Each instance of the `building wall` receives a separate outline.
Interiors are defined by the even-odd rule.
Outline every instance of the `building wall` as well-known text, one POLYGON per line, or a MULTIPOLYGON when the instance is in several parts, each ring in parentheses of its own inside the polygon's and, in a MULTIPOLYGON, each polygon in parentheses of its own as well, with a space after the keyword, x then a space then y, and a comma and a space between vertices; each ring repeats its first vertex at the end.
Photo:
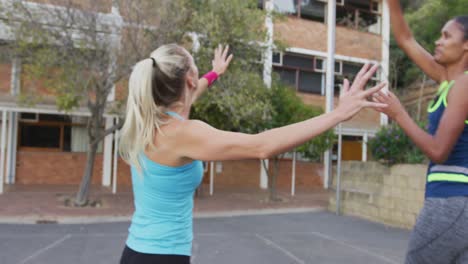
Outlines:
POLYGON ((363 109, 351 119, 347 121, 343 122, 343 128, 351 128, 367 130, 374 130, 379 128, 380 126, 380 113, 372 109, 363 109))
MULTIPOLYGON (((300 48, 324 52, 327 52, 327 25, 319 22, 293 17, 287 17, 284 21, 276 22, 274 26, 274 31, 275 39, 282 41, 291 47, 300 48)), ((336 54, 380 61, 382 53, 381 36, 372 33, 362 32, 344 27, 336 27, 336 54)))
MULTIPOLYGON (((380 113, 372 109, 363 109, 356 115, 351 119, 343 123, 343 127, 348 128, 371 129, 378 129, 380 126, 380 113)), ((325 109, 325 96, 318 95, 305 93, 297 93, 300 98, 302 99, 305 104, 315 106, 322 107, 320 108, 325 109)), ((338 98, 336 96, 334 99, 334 107, 336 107, 338 102, 338 98)), ((425 105, 427 108, 427 103, 425 105)))
MULTIPOLYGON (((17 155, 16 180, 18 184, 79 184, 86 165, 86 153, 47 152, 45 151, 18 151, 17 155)), ((102 154, 97 154, 93 171, 92 184, 100 184, 102 177, 102 167, 103 163, 102 158, 102 154)))
MULTIPOLYGON (((257 160, 240 160, 238 161, 225 161, 221 162, 222 169, 220 173, 214 173, 214 184, 215 188, 259 188, 259 182, 260 162, 257 160)), ((302 162, 298 161, 296 164, 296 186, 301 187, 317 187, 323 185, 322 177, 323 175, 323 165, 318 163, 302 162)), ((280 171, 278 179, 278 188, 289 189, 291 186, 291 170, 292 160, 282 160, 280 166, 280 171)), ((119 159, 118 166, 118 186, 130 186, 131 184, 130 168, 123 160, 119 159)), ((203 183, 208 184, 210 183, 209 171, 204 176, 203 183)))
MULTIPOLYGON (((86 153, 43 152, 19 151, 17 163, 17 175, 16 182, 19 184, 70 184, 75 185, 79 184, 85 167, 86 159, 86 153)), ((259 188, 259 180, 260 164, 258 160, 242 160, 240 161, 228 161, 222 162, 222 171, 219 173, 215 173, 214 183, 216 188, 259 188)), ((321 164, 306 162, 296 162, 296 186, 303 187, 322 186, 322 174, 323 168, 321 164)), ((280 166, 280 171, 278 179, 278 188, 291 188, 291 160, 282 160, 280 166)), ((120 187, 131 185, 130 167, 121 159, 119 159, 117 181, 120 187)), ((101 153, 96 156, 92 184, 96 185, 101 184, 103 162, 101 153)), ((204 183, 209 183, 209 173, 205 174, 204 183)))
MULTIPOLYGON (((238 161, 226 161, 222 162, 222 169, 221 173, 216 173, 214 177, 214 184, 216 187, 223 188, 231 187, 236 188, 258 188, 259 184, 260 162, 257 160, 242 160, 238 161)), ((321 164, 297 161, 296 164, 296 186, 307 187, 318 186, 322 186, 322 174, 323 168, 321 164)), ((292 160, 285 159, 280 161, 280 169, 277 181, 277 188, 290 189, 291 187, 291 182, 292 160)), ((209 184, 209 174, 205 176, 204 182, 209 184)), ((273 168, 273 163, 270 159, 270 168, 273 168)))

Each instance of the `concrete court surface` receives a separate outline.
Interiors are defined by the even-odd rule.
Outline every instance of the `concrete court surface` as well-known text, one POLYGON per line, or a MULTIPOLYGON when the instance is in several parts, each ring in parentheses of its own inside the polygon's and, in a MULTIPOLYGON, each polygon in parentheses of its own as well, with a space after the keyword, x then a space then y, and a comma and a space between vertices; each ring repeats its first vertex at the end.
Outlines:
MULTIPOLYGON (((340 216, 324 211, 280 214, 270 215, 256 215, 212 218, 208 217, 198 218, 194 220, 194 238, 192 264, 210 264, 221 263, 225 264, 250 263, 289 264, 320 263, 329 264, 336 263, 359 264, 395 264, 403 262, 405 252, 410 231, 388 227, 352 217, 340 216)), ((0 264, 66 264, 91 263, 95 264, 118 263, 127 234, 128 222, 93 224, 46 224, 28 225, 0 224, 0 264)))

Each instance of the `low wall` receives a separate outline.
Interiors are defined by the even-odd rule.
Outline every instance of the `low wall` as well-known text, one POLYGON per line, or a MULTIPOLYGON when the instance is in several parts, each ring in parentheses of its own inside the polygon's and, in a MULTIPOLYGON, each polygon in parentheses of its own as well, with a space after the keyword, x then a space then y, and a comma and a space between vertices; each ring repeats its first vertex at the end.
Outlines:
MULTIPOLYGON (((411 228, 415 225, 416 218, 423 206, 427 165, 400 164, 389 167, 380 164, 376 162, 350 162, 342 162, 341 193, 341 212, 346 215, 352 215, 392 226, 404 228, 411 228)), ((329 211, 336 211, 336 192, 331 192, 329 200, 329 211)), ((333 181, 333 186, 336 186, 336 176, 333 181)))

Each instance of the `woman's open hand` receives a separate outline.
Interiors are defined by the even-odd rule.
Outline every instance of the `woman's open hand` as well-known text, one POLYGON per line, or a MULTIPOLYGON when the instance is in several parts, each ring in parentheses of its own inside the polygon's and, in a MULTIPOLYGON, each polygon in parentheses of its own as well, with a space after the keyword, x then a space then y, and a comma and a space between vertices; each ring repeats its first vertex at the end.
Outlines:
POLYGON ((233 57, 231 53, 228 57, 227 55, 229 50, 229 46, 227 45, 223 48, 221 44, 215 49, 214 55, 214 59, 212 61, 213 71, 217 73, 218 75, 222 75, 227 69, 233 57))
POLYGON ((369 107, 379 109, 383 109, 387 106, 385 103, 377 102, 371 102, 366 98, 370 97, 381 90, 381 89, 387 85, 385 82, 379 84, 368 90, 363 90, 369 80, 374 74, 378 68, 378 64, 371 67, 370 68, 370 64, 366 63, 362 68, 355 78, 353 83, 350 87, 349 81, 345 78, 343 85, 343 90, 340 96, 339 101, 338 107, 336 109, 343 121, 348 120, 356 114, 363 108, 369 107))

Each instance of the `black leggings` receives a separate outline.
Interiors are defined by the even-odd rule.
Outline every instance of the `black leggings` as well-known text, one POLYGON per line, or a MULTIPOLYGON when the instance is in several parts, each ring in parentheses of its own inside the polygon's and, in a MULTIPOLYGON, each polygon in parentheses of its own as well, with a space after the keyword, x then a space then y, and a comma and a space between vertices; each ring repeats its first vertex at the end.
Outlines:
POLYGON ((180 255, 173 255, 153 254, 149 254, 137 252, 131 249, 127 246, 125 246, 120 262, 120 264, 190 264, 190 256, 180 255))

